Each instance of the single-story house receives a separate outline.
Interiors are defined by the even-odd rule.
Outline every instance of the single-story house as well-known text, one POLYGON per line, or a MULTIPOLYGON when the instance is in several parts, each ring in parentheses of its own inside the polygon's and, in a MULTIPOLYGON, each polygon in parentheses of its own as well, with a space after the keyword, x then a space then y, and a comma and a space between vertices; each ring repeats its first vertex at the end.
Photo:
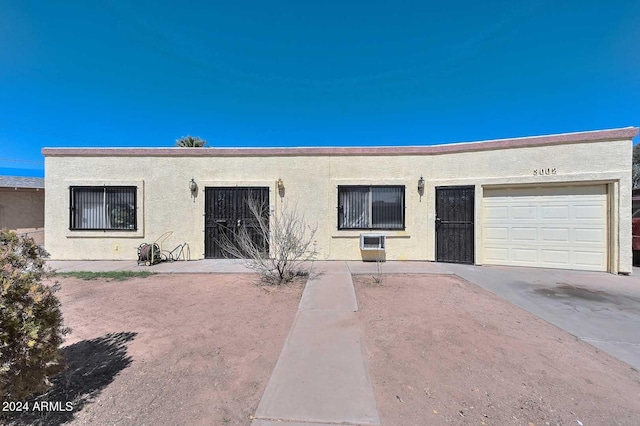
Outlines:
POLYGON ((165 247, 188 242, 193 259, 224 257, 217 236, 251 221, 245 207, 247 198, 257 196, 268 203, 268 216, 275 217, 286 204, 295 204, 308 223, 318 227, 315 244, 320 259, 341 260, 369 259, 373 247, 388 260, 417 260, 591 270, 630 274, 632 268, 631 201, 632 138, 638 134, 638 128, 630 128, 431 146, 375 147, 221 148, 45 148, 46 214, 45 224, 47 247, 53 259, 136 259, 139 244, 154 241, 166 231, 174 231, 165 247))
POLYGON ((0 176, 0 229, 7 229, 14 230, 21 234, 27 235, 33 238, 41 246, 44 242, 44 229, 45 215, 44 211, 45 203, 44 179, 35 177, 5 176, 0 176))

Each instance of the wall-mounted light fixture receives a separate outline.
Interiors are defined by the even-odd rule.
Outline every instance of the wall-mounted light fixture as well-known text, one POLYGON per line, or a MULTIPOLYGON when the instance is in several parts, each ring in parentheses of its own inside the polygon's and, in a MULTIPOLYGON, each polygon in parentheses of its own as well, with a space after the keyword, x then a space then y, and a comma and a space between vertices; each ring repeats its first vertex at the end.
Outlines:
POLYGON ((195 203, 195 198, 197 194, 198 186, 193 177, 191 179, 189 183, 189 187, 191 194, 191 196, 194 200, 195 203))
POLYGON ((279 178, 276 183, 277 183, 277 188, 280 195, 282 198, 284 195, 284 193, 285 189, 283 181, 281 178, 279 178))
POLYGON ((425 185, 425 181, 423 177, 424 176, 421 176, 418 181, 418 190, 420 197, 420 202, 422 197, 424 195, 425 185))

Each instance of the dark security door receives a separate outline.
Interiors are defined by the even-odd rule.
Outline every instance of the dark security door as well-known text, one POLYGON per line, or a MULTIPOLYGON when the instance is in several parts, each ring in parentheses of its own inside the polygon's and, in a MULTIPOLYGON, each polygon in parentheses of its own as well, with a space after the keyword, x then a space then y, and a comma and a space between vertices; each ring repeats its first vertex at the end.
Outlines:
POLYGON ((254 244, 263 250, 268 251, 268 239, 264 238, 265 233, 261 230, 259 222, 249 208, 248 200, 255 200, 260 207, 261 215, 268 230, 269 214, 269 189, 264 187, 206 187, 205 192, 205 258, 223 258, 231 256, 223 250, 223 242, 228 241, 237 246, 237 238, 242 228, 246 229, 254 244))
POLYGON ((441 262, 474 264, 474 210, 475 188, 471 186, 457 186, 455 187, 436 187, 436 260, 441 262))

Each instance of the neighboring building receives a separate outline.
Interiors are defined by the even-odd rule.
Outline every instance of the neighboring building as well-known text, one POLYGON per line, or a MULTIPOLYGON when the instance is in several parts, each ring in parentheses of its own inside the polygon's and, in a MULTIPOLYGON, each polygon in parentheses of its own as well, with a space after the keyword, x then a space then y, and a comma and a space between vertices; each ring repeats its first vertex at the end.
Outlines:
POLYGON ((640 188, 632 189, 632 237, 633 241, 632 245, 633 253, 633 261, 634 265, 640 264, 640 188))
POLYGON ((45 218, 44 209, 45 202, 44 179, 32 177, 0 176, 0 229, 7 228, 32 237, 41 246, 44 242, 44 230, 43 230, 45 218))
MULTIPOLYGON (((630 273, 632 269, 631 200, 632 138, 638 134, 637 127, 608 130, 447 145, 402 147, 225 149, 203 148, 138 148, 44 149, 46 177, 46 245, 53 259, 135 259, 141 242, 152 242, 166 231, 175 231, 165 248, 188 242, 193 258, 213 258, 223 256, 215 238, 221 232, 249 223, 242 201, 252 194, 269 201, 271 215, 277 215, 285 202, 296 204, 309 223, 318 225, 316 246, 322 259, 364 259, 371 254, 361 249, 361 234, 380 234, 386 236, 384 257, 388 260, 417 260, 577 269, 630 273), (192 177, 198 189, 192 193, 190 186, 192 177)), ((366 243, 381 243, 374 235, 366 243)))

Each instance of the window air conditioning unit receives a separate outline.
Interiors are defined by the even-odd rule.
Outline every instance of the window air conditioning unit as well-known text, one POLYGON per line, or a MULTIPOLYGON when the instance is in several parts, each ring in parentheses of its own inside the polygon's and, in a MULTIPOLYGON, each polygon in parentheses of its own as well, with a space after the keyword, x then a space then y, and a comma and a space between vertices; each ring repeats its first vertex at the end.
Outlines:
POLYGON ((386 239, 384 234, 360 234, 360 249, 364 251, 369 250, 385 250, 386 243, 386 239))

